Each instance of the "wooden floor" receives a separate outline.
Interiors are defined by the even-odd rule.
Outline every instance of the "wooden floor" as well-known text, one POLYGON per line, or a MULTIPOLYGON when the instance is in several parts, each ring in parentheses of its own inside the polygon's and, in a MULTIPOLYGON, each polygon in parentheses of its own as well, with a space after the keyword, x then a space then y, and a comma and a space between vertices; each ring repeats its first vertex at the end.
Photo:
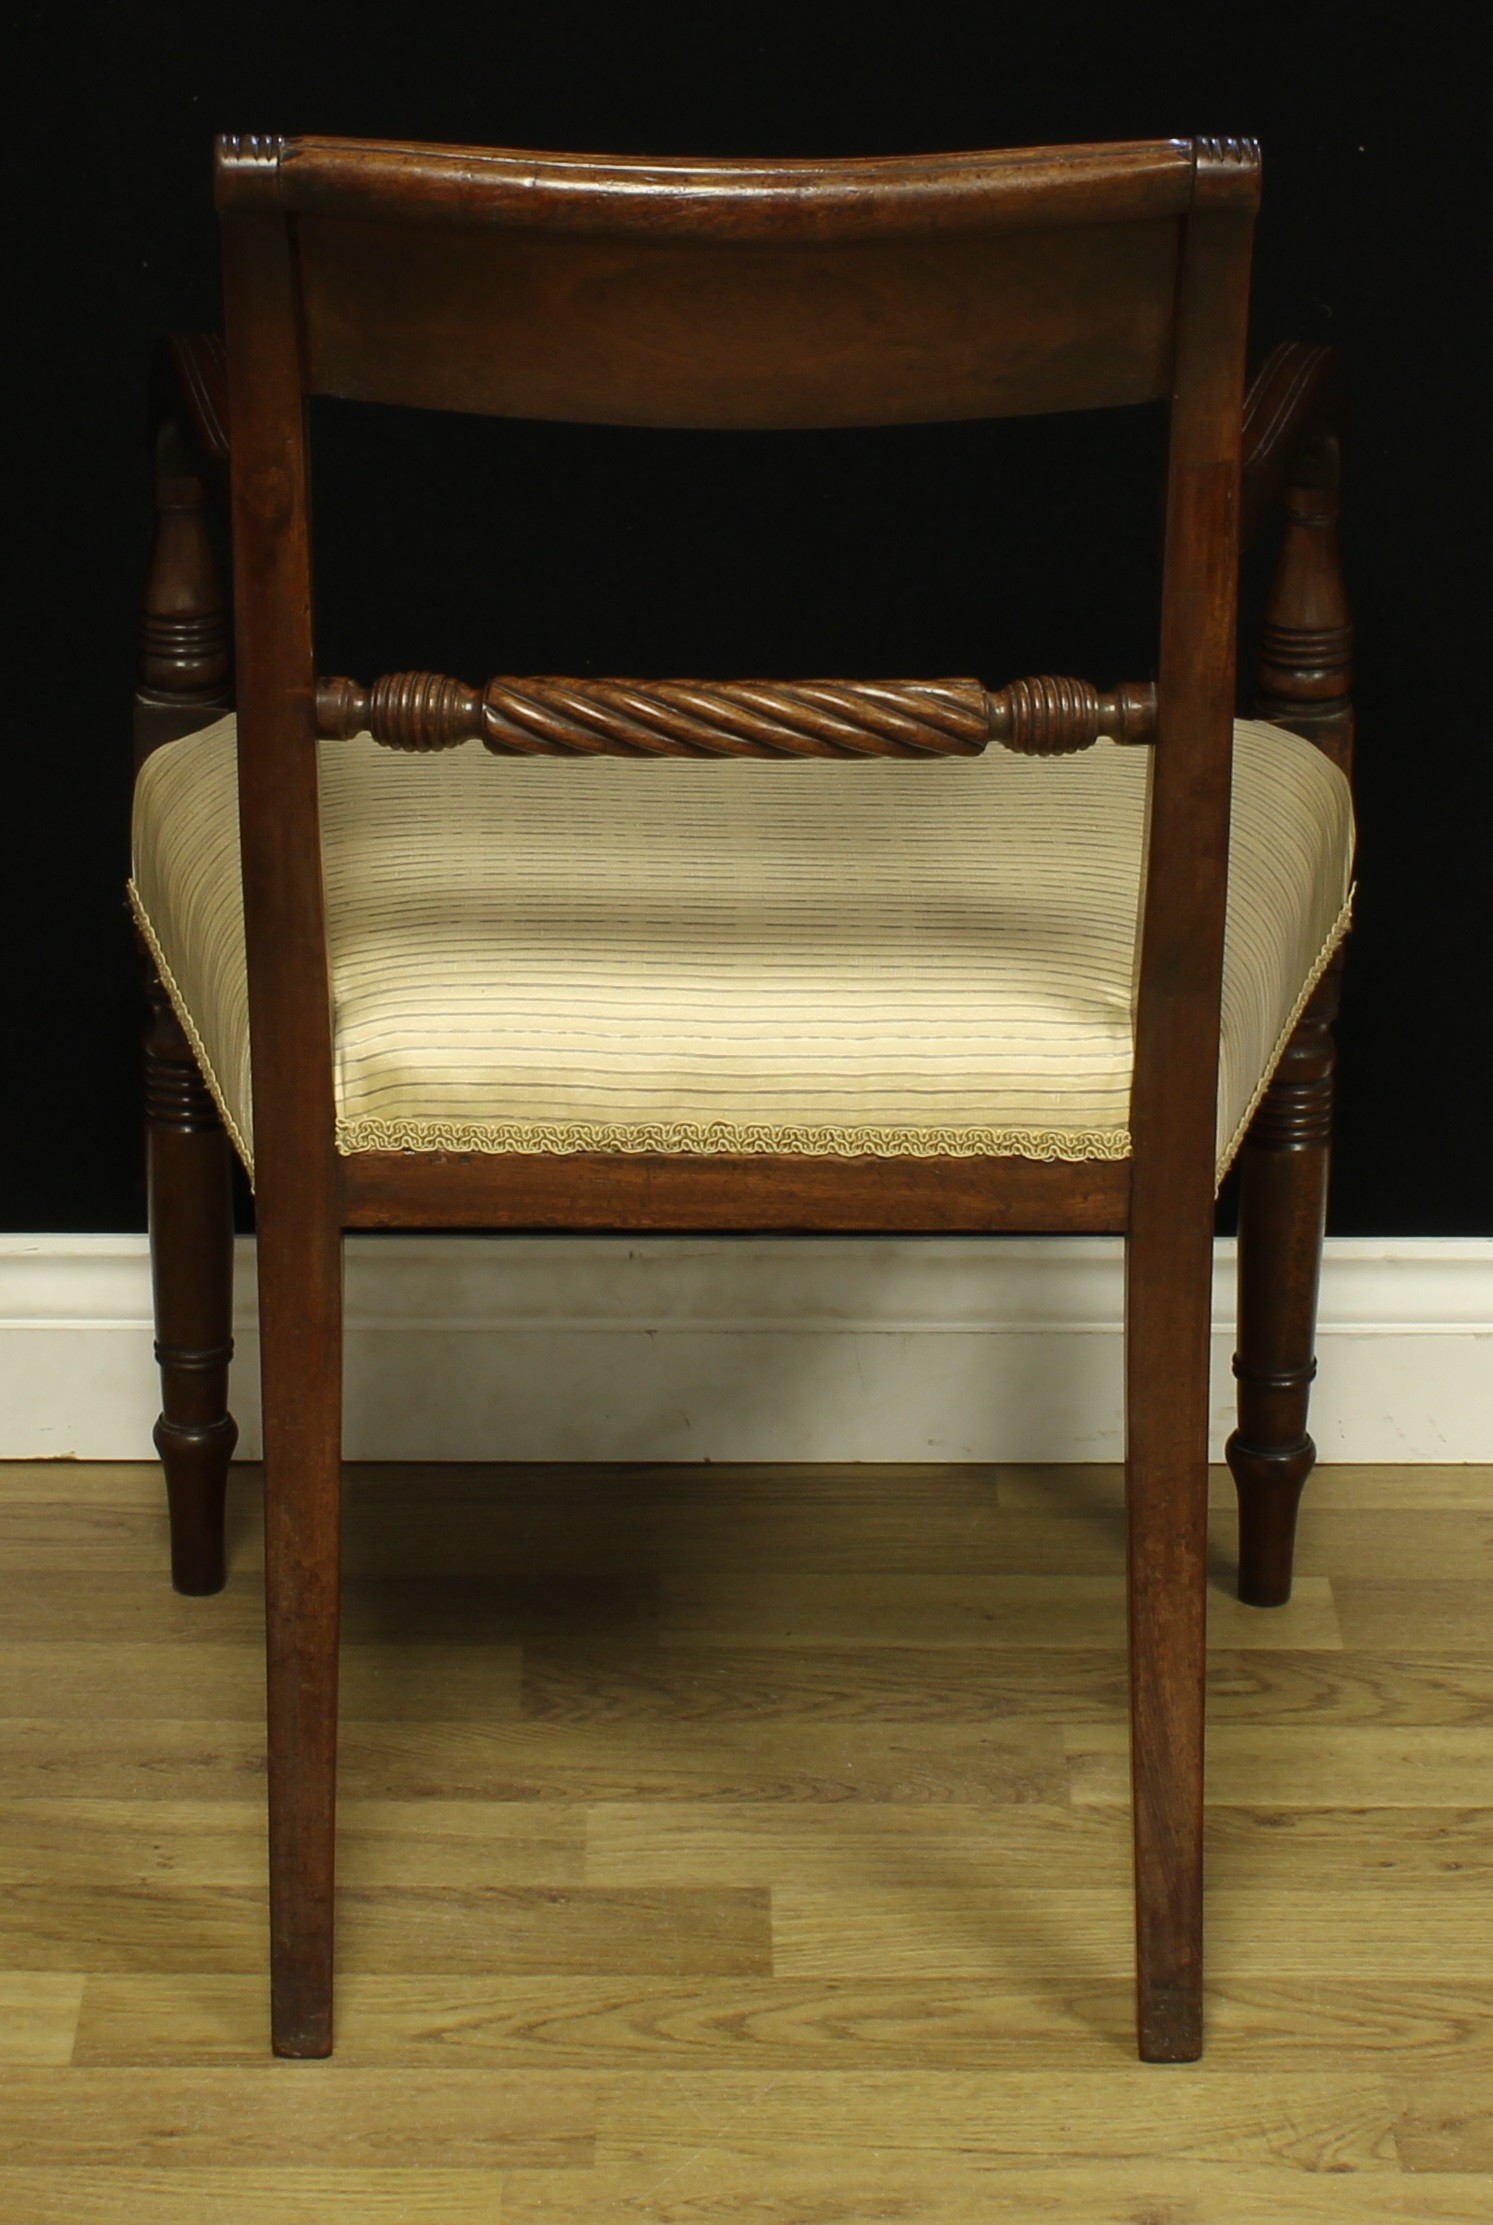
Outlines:
POLYGON ((8 2225, 529 2225, 529 2220, 742 2225, 1294 2225, 1493 2220, 1493 1470, 1382 1468, 1318 1472, 1289 1609, 1252 1612, 1228 1597, 1233 1526, 1220 1490, 1213 1637, 1208 2053, 1200 2066, 1146 2069, 1131 2057, 1120 1500, 1110 1469, 351 1470, 338 2053, 330 2065, 277 2064, 267 2056, 256 1474, 235 1476, 231 1586, 218 1600, 173 1597, 155 1472, 60 1464, 0 1468, 0 2206, 8 2225))

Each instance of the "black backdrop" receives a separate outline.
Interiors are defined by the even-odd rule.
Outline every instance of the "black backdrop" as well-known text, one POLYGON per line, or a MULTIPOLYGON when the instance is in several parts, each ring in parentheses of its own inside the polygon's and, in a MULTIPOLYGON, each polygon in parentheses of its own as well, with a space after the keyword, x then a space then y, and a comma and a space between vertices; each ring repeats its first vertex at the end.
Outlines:
MULTIPOLYGON (((1493 1226, 1487 1179, 1487 688, 1478 653, 1485 512, 1472 486, 1485 421, 1481 234, 1467 214, 1479 161, 1470 6, 1384 11, 1305 0, 1196 0, 1189 16, 1145 5, 687 6, 465 3, 47 3, 23 11, 31 41, 5 130, 22 163, 5 212, 15 367, 29 380, 10 446, 16 469, 7 793, 22 796, 3 849, 12 1047, 2 1224, 21 1230, 140 1227, 136 966, 123 913, 134 616, 148 528, 146 381, 160 334, 218 321, 208 150, 216 130, 302 130, 603 151, 832 155, 1202 132, 1257 134, 1265 150, 1266 199, 1257 259, 1255 354, 1280 337, 1334 340, 1350 351, 1355 393, 1347 542, 1359 630, 1361 906, 1349 973, 1333 1227, 1349 1234, 1475 1233, 1493 1226)), ((1078 671, 1101 681, 1150 671, 1158 429, 1151 416, 778 438, 465 424, 343 406, 317 419, 319 621, 324 669, 798 672, 1078 671)))

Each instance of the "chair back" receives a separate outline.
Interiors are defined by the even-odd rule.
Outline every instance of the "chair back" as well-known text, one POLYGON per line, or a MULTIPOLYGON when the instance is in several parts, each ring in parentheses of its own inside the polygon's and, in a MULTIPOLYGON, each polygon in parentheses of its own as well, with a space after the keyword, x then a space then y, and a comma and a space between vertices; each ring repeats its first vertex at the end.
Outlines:
POLYGON ((276 161, 225 155, 220 192, 230 208, 265 193, 294 221, 307 388, 316 393, 498 415, 661 426, 767 427, 881 424, 1096 407, 1165 395, 1171 368, 1179 225, 1194 196, 1193 151, 1183 143, 833 163, 613 163, 482 150, 291 140, 276 161))
MULTIPOLYGON (((631 425, 770 428, 888 424, 1171 402, 1167 519, 1132 1129, 1138 1166, 1186 1163, 1211 1184, 1228 824, 1239 466, 1249 254, 1260 167, 1252 142, 1187 140, 851 161, 645 161, 311 138, 220 140, 216 190, 223 221, 231 413, 242 830, 257 1146, 263 1164, 332 1145, 331 1045, 316 792, 317 690, 312 638, 305 401, 316 394, 465 412, 631 425)), ((1008 710, 1006 740, 1022 747, 1073 747, 1135 711, 1101 712, 1091 689, 1076 713, 1059 694, 1008 710)), ((409 714, 384 737, 418 747, 445 739, 432 686, 400 694, 409 714)), ((915 747, 939 747, 924 697, 885 691, 867 726, 902 719, 915 747)), ((935 707, 956 741, 980 715, 963 699, 935 707)), ((492 739, 469 690, 450 714, 492 739)), ((622 747, 636 706, 622 703, 612 724, 622 747)))

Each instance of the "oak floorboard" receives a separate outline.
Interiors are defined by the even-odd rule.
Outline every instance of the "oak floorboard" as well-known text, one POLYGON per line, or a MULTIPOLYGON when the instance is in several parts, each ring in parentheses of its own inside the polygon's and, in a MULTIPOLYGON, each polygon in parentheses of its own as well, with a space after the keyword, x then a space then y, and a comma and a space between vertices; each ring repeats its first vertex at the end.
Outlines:
MULTIPOLYGON (((754 1974, 771 1970, 770 1913, 766 1891, 752 1888, 491 1885, 466 1888, 385 1883, 374 1887, 347 1886, 339 1896, 341 1966, 390 1971, 595 1971, 633 1974, 754 1974)), ((267 1892, 264 1886, 22 1881, 8 1883, 0 1897, 0 1967, 111 1971, 262 1972, 267 1957, 267 1892)))
POLYGON ((512 1723, 344 1723, 341 1780, 350 1799, 570 1799, 588 1802, 613 1798, 815 1801, 1066 1801, 1068 1770, 1057 1727, 1027 1718, 1003 1723, 908 1726, 787 1721, 675 1726, 655 1721, 622 1740, 605 1728, 554 1730, 528 1721, 512 1723))
MULTIPOLYGON (((585 1575, 520 1573, 458 1578, 355 1578, 344 1586, 343 1633, 348 1644, 511 1645, 559 1632, 610 1642, 624 1632, 635 1642, 656 1632, 658 1579, 646 1574, 585 1575)), ((90 1642, 241 1646, 262 1644, 263 1598, 261 1572, 232 1561, 225 1590, 207 1599, 178 1596, 154 1573, 91 1569, 81 1571, 0 1571, 0 1642, 37 1639, 54 1643, 62 1630, 75 1629, 90 1642)))
POLYGON ((350 1576, 343 1586, 343 1632, 346 1643, 385 1645, 509 1646, 582 1631, 606 1645, 625 1638, 636 1644, 655 1638, 657 1632, 659 1579, 649 1572, 578 1573, 534 1571, 447 1576, 350 1576))
MULTIPOLYGON (((597 2069, 1026 2069, 1036 2060, 1052 2075, 1128 2063, 1132 2048, 1133 2000, 1128 1975, 1004 1986, 970 1977, 825 1979, 767 1977, 675 1979, 452 1974, 404 1976, 349 1970, 339 1981, 337 2060, 345 2065, 597 2069)), ((1493 1981, 1313 1977, 1214 1977, 1207 1990, 1208 2075, 1373 2063, 1392 2078, 1444 2076, 1466 2092, 1493 2086, 1493 1981)), ((268 2049, 268 2004, 259 1974, 152 1972, 91 1974, 84 1982, 73 2060, 120 2065, 260 2064, 268 2049)))
POLYGON ((769 1644, 599 1648, 580 1637, 572 1646, 536 1645, 525 1648, 520 1706, 526 1718, 558 1726, 604 1726, 614 1735, 632 1736, 632 1725, 770 1724, 785 1719, 942 1725, 980 1724, 1016 1716, 1091 1721, 1125 1713, 1127 1685, 1124 1658, 1114 1646, 1024 1652, 1012 1647, 961 1648, 877 1645, 805 1646, 800 1652, 769 1644))
MULTIPOLYGON (((591 1882, 894 1885, 1041 1885, 1060 1873, 1065 1889, 1127 1887, 1131 1860, 1128 1805, 1095 1801, 1067 1808, 1034 1803, 1001 1808, 899 1804, 814 1806, 785 1811, 783 1803, 603 1803, 589 1810, 584 1872, 591 1882)), ((1260 1806, 1215 1806, 1206 1818, 1210 1881, 1326 1893, 1356 1888, 1388 1891, 1406 1881, 1493 1884, 1493 1807, 1349 1809, 1260 1806)))
MULTIPOLYGON (((629 1974, 753 1974, 773 1967, 768 1894, 758 1887, 632 1887, 349 1885, 340 1894, 340 1954, 347 1969, 455 1971, 625 1971, 629 1974)), ((267 1889, 262 1885, 173 1885, 169 1882, 57 1882, 17 1880, 0 1892, 0 1969, 76 1969, 79 1960, 97 1971, 263 1971, 267 1957, 267 1889)))
POLYGON ((1204 1821, 1210 1878, 1325 1892, 1355 1890, 1391 1894, 1402 1881, 1473 1880, 1484 1886, 1493 1878, 1493 1806, 1468 1805, 1448 1808, 1254 1806, 1219 1804, 1210 1808, 1204 1821))
MULTIPOLYGON (((520 1574, 540 1569, 574 1574, 740 1572, 770 1559, 787 1574, 849 1573, 912 1575, 1106 1573, 1123 1554, 1123 1521, 1119 1511, 1103 1520, 1002 1512, 992 1501, 971 1517, 958 1510, 937 1510, 908 1537, 906 1510, 867 1505, 852 1491, 806 1511, 802 1501, 754 1507, 751 1520, 709 1519, 714 1510, 691 1506, 631 1510, 611 1524, 584 1506, 562 1522, 552 1509, 529 1513, 506 1504, 426 1517, 426 1509, 402 1523, 349 1520, 344 1563, 354 1575, 520 1574)), ((1469 1513, 1446 1518, 1470 1524, 1490 1518, 1469 1513)), ((1220 1517, 1219 1545, 1227 1542, 1227 1517, 1220 1517)))
MULTIPOLYGON (((748 1521, 736 1507, 650 1501, 626 1510, 547 1504, 542 1496, 523 1508, 503 1499, 489 1505, 404 1509, 400 1518, 349 1513, 344 1565, 361 1575, 517 1574, 538 1569, 590 1574, 630 1571, 733 1573, 753 1567, 770 1551, 774 1567, 785 1574, 1006 1575, 1104 1575, 1124 1562, 1124 1517, 1120 1500, 1083 1514, 998 1506, 993 1495, 974 1509, 931 1507, 909 1536, 907 1512, 852 1486, 831 1498, 755 1505, 748 1521)), ((1390 1566, 1409 1578, 1457 1567, 1465 1578, 1493 1577, 1493 1506, 1319 1509, 1308 1505, 1301 1516, 1297 1564, 1300 1577, 1368 1574, 1390 1566)), ((1219 1504, 1210 1514, 1210 1540, 1216 1566, 1232 1568, 1237 1540, 1236 1508, 1219 1504)))
POLYGON ((3 1501, 7 1572, 74 1571, 83 1552, 94 1570, 156 1574, 169 1569, 169 1545, 156 1509, 141 1506, 93 1503, 78 1498, 62 1505, 46 1494, 28 1498, 12 1496, 3 1501))
MULTIPOLYGON (((348 1468, 350 1490, 356 1504, 403 1508, 416 1498, 432 1507, 492 1503, 505 1497, 530 1508, 536 1498, 561 1496, 575 1506, 633 1499, 645 1491, 682 1503, 714 1489, 740 1500, 802 1500, 805 1475, 829 1495, 854 1490, 866 1501, 904 1507, 951 1506, 961 1512, 992 1502, 1004 1510, 1079 1514, 1123 1505, 1123 1477, 1119 1463, 913 1463, 735 1464, 708 1469, 682 1463, 451 1463, 364 1463, 348 1468)), ((1309 1510, 1493 1508, 1493 1464, 1323 1463, 1313 1471, 1309 1510)), ((0 1461, 0 1507, 43 1499, 57 1507, 160 1510, 163 1483, 154 1461, 0 1461)), ((256 1462, 240 1461, 231 1470, 230 1499, 248 1515, 257 1505, 261 1474, 256 1462)), ((1236 1495, 1229 1470, 1220 1461, 1210 1471, 1210 1499, 1219 1509, 1233 1509, 1236 1495)))
MULTIPOLYGON (((782 1976, 850 1978, 874 1974, 904 1978, 974 1975, 1005 1984, 1125 1974, 1131 1965, 1130 1899, 1122 1890, 983 1886, 969 1881, 959 1886, 855 1886, 841 1890, 805 1884, 773 1890, 774 1968, 782 1976)), ((1374 1977, 1408 1983, 1493 1978, 1493 1880, 1386 1882, 1367 1878, 1355 1894, 1333 1887, 1300 1890, 1236 1879, 1210 1905, 1209 1970, 1222 1980, 1279 1976, 1374 1977)))
MULTIPOLYGON (((1319 1464, 1313 1471, 1302 1515, 1344 1511, 1354 1515, 1386 1509, 1417 1513, 1433 1509, 1493 1511, 1493 1464, 1382 1464, 1319 1464)), ((1054 1515, 1114 1512, 1123 1507, 1123 1469, 1116 1463, 1055 1467, 1033 1464, 999 1465, 992 1470, 998 1504, 1006 1510, 1047 1512, 1054 1515)), ((1221 1461, 1209 1470, 1209 1501, 1215 1512, 1233 1514, 1238 1500, 1230 1471, 1221 1461)))
MULTIPOLYGON (((265 1816, 260 1802, 152 1801, 74 1799, 11 1801, 0 1808, 0 1880, 111 1885, 127 1880, 182 1886, 261 1886, 265 1867, 265 1816)), ((584 1880, 586 1811, 566 1803, 429 1800, 394 1802, 345 1800, 339 1804, 339 1877, 343 1887, 372 1888, 394 1878, 403 1886, 580 1885, 584 1880)))
MULTIPOLYGON (((28 1641, 0 1645, 0 1706, 7 1717, 47 1717, 242 1720, 262 1725, 264 1713, 264 1669, 258 1633, 240 1645, 206 1644, 194 1652, 190 1676, 184 1675, 179 1651, 170 1645, 28 1641)), ((348 1717, 385 1720, 437 1718, 487 1720, 519 1714, 523 1655, 518 1646, 379 1645, 345 1644, 340 1653, 341 1708, 348 1717)))
POLYGON ((1315 2066, 1375 2059, 1393 2081, 1442 2073, 1464 2091, 1485 2092, 1493 2085, 1493 1979, 1381 1979, 1356 1974, 1344 1977, 1220 1977, 1206 1988, 1210 2058, 1220 2072, 1233 2065, 1261 2069, 1280 2068, 1295 2057, 1315 2066))
MULTIPOLYGON (((1118 1648, 913 1647, 738 1647, 594 1648, 581 1642, 571 1648, 537 1645, 523 1651, 521 1711, 527 1718, 557 1725, 604 1725, 624 1735, 632 1723, 658 1721, 672 1724, 821 1717, 844 1721, 979 1723, 1016 1716, 1086 1724, 1124 1719, 1127 1708, 1126 1662, 1118 1648)), ((1214 1647, 1209 1658, 1209 1722, 1493 1723, 1493 1656, 1338 1652, 1214 1647)))
MULTIPOLYGON (((450 2169, 428 2163, 415 2167, 325 2169, 276 2166, 266 2169, 66 2167, 12 2168, 0 2163, 0 2213, 10 2225, 288 2225, 288 2221, 315 2220, 317 2225, 503 2225, 505 2173, 500 2169, 450 2169)), ((555 2173, 558 2183, 567 2183, 570 2173, 555 2173)), ((587 2171, 576 2174, 588 2183, 594 2174, 587 2171)))
POLYGON ((1095 1804, 1081 1815, 1064 1805, 1020 1802, 997 1810, 980 1804, 840 1803, 786 1808, 784 1803, 614 1803, 598 1803, 589 1810, 584 1871, 591 1882, 626 1883, 641 1879, 782 1885, 804 1882, 838 1885, 997 1883, 1043 1885, 1060 1865, 1066 1885, 1125 1888, 1131 1859, 1127 1817, 1095 1804))
POLYGON ((992 1491, 974 1509, 934 1505, 909 1537, 906 1507, 853 1486, 806 1501, 786 1490, 744 1506, 698 1493, 687 1499, 653 1493, 626 1505, 551 1503, 538 1493, 526 1507, 508 1500, 453 1508, 349 1513, 344 1561, 352 1573, 417 1575, 558 1570, 576 1573, 718 1570, 727 1573, 758 1565, 768 1556, 788 1572, 856 1571, 955 1574, 975 1569, 996 1573, 1101 1572, 1112 1566, 1124 1540, 1118 1513, 1107 1522, 1002 1511, 992 1491))
POLYGON ((1447 2082, 1433 2078, 1391 2082, 1391 2100, 1398 2104, 1394 2135, 1405 2170, 1417 2173, 1493 2173, 1493 2082, 1485 2082, 1480 2093, 1472 2093, 1465 2081, 1447 2082))
POLYGON ((580 2078, 516 2070, 501 2082, 467 2071, 345 2069, 333 2063, 316 2065, 137 2070, 75 2066, 63 2072, 17 2069, 0 2082, 0 2153, 14 2169, 201 2167, 411 2167, 425 2163, 470 2168, 571 2166, 591 2160, 595 2129, 594 2087, 580 2078))
POLYGON ((259 1475, 246 1464, 230 1481, 231 1579, 220 1598, 179 1600, 166 1585, 163 1493, 153 1465, 0 1466, 0 2214, 8 2225, 428 2225, 1041 2225, 1482 2225, 1493 2212, 1493 1470, 1318 1470, 1306 1496, 1297 1598, 1280 1612, 1232 1600, 1232 1480, 1213 1477, 1206 2057, 1182 2070, 1133 2059, 1120 1477, 1113 1467, 392 1467, 348 1472, 337 2054, 329 2065, 275 2065, 267 2046, 259 1475))
POLYGON ((263 1799, 265 1738, 262 1722, 244 1720, 110 1718, 96 1715, 84 1718, 0 1718, 0 1799, 39 1800, 84 1788, 90 1798, 147 1802, 199 1800, 222 1801, 263 1799))
POLYGON ((1493 1578, 1493 1509, 1423 1507, 1386 1509, 1322 1507, 1304 1503, 1298 1522, 1296 1566, 1299 1576, 1329 1574, 1336 1583, 1374 1577, 1391 1568, 1399 1580, 1443 1581, 1450 1570, 1462 1581, 1493 1578))
POLYGON ((115 1971, 259 1972, 267 1967, 267 1888, 263 1885, 174 1887, 127 1878, 114 1882, 7 1881, 0 1893, 0 1969, 115 1971))
MULTIPOLYGON (((1324 1653, 1255 1650, 1210 1653, 1208 1688, 1209 1724, 1269 1723, 1280 1724, 1488 1725, 1493 1724, 1493 1651, 1485 1656, 1403 1652, 1387 1658, 1382 1652, 1324 1653)), ((1076 1704, 1070 1711, 1073 1720, 1080 1719, 1076 1704)))
POLYGON ((522 1974, 582 1971, 635 1975, 763 1975, 773 1967, 769 1894, 758 1888, 666 1887, 502 1887, 461 1889, 389 1885, 348 1891, 339 1898, 340 1952, 343 1967, 384 1972, 509 1971, 522 1974))
POLYGON ((86 1980, 79 1971, 0 1970, 0 2065, 61 2066, 71 2060, 86 1980))
POLYGON ((1309 2172, 1398 2173, 1391 2104, 1381 2072, 1373 2066, 1313 2073, 1235 2071, 1226 2081, 1194 2077, 1158 2080, 1138 2063, 1075 2073, 1056 2087, 1045 2072, 837 2071, 759 2073, 654 2071, 611 2075, 597 2085, 596 2163, 601 2168, 679 2163, 705 2142, 722 2162, 773 2168, 802 2150, 873 2151, 889 2165, 931 2154, 1002 2169, 1038 2166, 1060 2154, 1068 2165, 1170 2158, 1197 2163, 1278 2163, 1309 2172))
MULTIPOLYGON (((1133 2012, 1130 1988, 1123 1979, 1102 1980, 1070 1998, 955 1981, 934 1988, 921 1981, 802 1981, 767 1976, 700 1980, 530 1976, 403 1976, 351 1971, 339 1983, 337 2061, 350 2065, 419 2064, 502 2069, 509 2063, 561 2069, 729 2069, 1023 2067, 1037 2045, 1044 2060, 1092 2069, 1128 2059, 1133 2012)), ((91 1975, 80 2012, 74 2061, 123 2064, 261 2062, 269 2039, 263 1984, 244 1975, 148 1973, 91 1975)), ((1439 2060, 1457 2062, 1472 2020, 1466 2004, 1446 2004, 1427 2018, 1427 2044, 1437 2043, 1439 2060)))
POLYGON ((1348 1644, 1370 1651, 1470 1654, 1486 1660, 1493 1649, 1493 1580, 1468 1580, 1458 1568, 1439 1578, 1403 1577, 1398 1574, 1347 1577, 1333 1587, 1339 1599, 1348 1644))
POLYGON ((907 2166, 858 2149, 809 2152, 775 2163, 755 2155, 747 2165, 703 2142, 694 2153, 659 2164, 563 2173, 514 2172, 506 2183, 502 2225, 761 2225, 964 2225, 1485 2225, 1493 2203, 1493 2176, 1439 2177, 1161 2162, 1060 2166, 1043 2170, 979 2170, 956 2158, 907 2166))
MULTIPOLYGON (((1400 1508, 1416 1513, 1435 1508, 1463 1508, 1493 1510, 1493 1463, 1416 1465, 1400 1464, 1319 1465, 1312 1473, 1308 1511, 1357 1511, 1380 1508, 1400 1508)), ((1233 1488, 1226 1470, 1220 1472, 1220 1488, 1233 1488)))
POLYGON ((312 2071, 257 2068, 15 2070, 0 2088, 0 2152, 13 2167, 264 2167, 407 2167, 427 2160, 450 2168, 558 2168, 580 2163, 667 2168, 707 2145, 722 2162, 773 2167, 800 2151, 876 2149, 887 2162, 945 2153, 992 2168, 1031 2167, 1060 2151, 1069 2163, 1150 2159, 1288 2164, 1301 2171, 1398 2172, 1389 2095, 1376 2067, 1322 2073, 1237 2071, 1227 2080, 1157 2080, 1135 2065, 1076 2073, 1057 2090, 1044 2072, 650 2070, 588 2074, 511 2070, 497 2083, 483 2071, 351 2068, 333 2063, 312 2071))
POLYGON ((672 1461, 556 1462, 450 1462, 434 1463, 383 1462, 348 1465, 349 1487, 363 1505, 402 1510, 415 1501, 434 1506, 485 1505, 505 1499, 530 1512, 538 1499, 567 1508, 656 1506, 687 1509, 705 1502, 742 1507, 768 1506, 805 1512, 806 1497, 831 1502, 849 1491, 871 1506, 968 1509, 999 1502, 1007 1476, 1077 1474, 1089 1471, 976 1462, 868 1463, 737 1462, 717 1464, 672 1461))
POLYGON ((18 2225, 284 2225, 287 2218, 315 2218, 323 2225, 882 2225, 1169 2225, 1485 2225, 1493 2203, 1493 2175, 1338 2174, 1176 2163, 1107 2165, 1004 2172, 973 2169, 956 2161, 890 2167, 860 2152, 826 2152, 776 2168, 741 2171, 706 2147, 675 2168, 476 2171, 443 2168, 212 2170, 0 2169, 0 2212, 18 2225))
POLYGON ((89 1643, 162 1645, 178 1656, 183 1648, 259 1646, 263 1638, 263 1584, 252 1570, 247 1575, 230 1566, 226 1589, 209 1599, 179 1595, 155 1572, 96 1570, 81 1551, 74 1570, 6 1571, 0 1559, 0 1644, 28 1641, 55 1643, 70 1631, 89 1643))
MULTIPOLYGON (((739 1576, 699 1574, 687 1579, 662 1577, 661 1644, 801 1647, 871 1645, 943 1648, 1014 1646, 1032 1649, 1124 1645, 1125 1591, 1118 1564, 1113 1575, 1037 1576, 797 1576, 772 1572, 739 1576)), ((1331 1586, 1324 1576, 1298 1582, 1289 1605, 1265 1613, 1215 1590, 1209 1600, 1210 1635, 1218 1646, 1340 1650, 1342 1644, 1331 1586)))
MULTIPOLYGON (((1212 1726, 1208 1740, 1206 1798, 1211 1805, 1362 1808, 1487 1806, 1493 1802, 1493 1725, 1379 1725, 1223 1723, 1212 1726)), ((1124 1724, 1064 1725, 1073 1802, 1128 1802, 1128 1740, 1124 1724)))
MULTIPOLYGON (((159 1513, 165 1490, 157 1461, 92 1461, 72 1459, 53 1461, 0 1460, 0 1510, 12 1503, 31 1503, 43 1496, 53 1507, 86 1509, 111 1505, 123 1508, 154 1507, 159 1513)), ((248 1464, 237 1464, 232 1472, 235 1481, 244 1475, 248 1464)))

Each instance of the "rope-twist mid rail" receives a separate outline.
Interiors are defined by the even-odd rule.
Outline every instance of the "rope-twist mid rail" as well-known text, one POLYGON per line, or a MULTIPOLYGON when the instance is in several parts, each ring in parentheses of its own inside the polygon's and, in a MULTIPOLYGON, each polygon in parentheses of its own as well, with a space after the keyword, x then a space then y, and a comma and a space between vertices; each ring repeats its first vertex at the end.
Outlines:
POLYGON ((740 682, 498 677, 482 690, 437 674, 398 673, 382 676, 369 689, 348 678, 320 679, 316 691, 318 730, 322 737, 348 739, 366 730, 383 745, 414 752, 441 750, 476 739, 498 754, 616 754, 696 756, 908 757, 979 754, 992 739, 1023 755, 1064 754, 1089 747, 1103 735, 1128 744, 1151 740, 1155 724, 1155 689, 1131 682, 1102 693, 1086 681, 1054 677, 1025 678, 991 694, 976 680, 740 682))

